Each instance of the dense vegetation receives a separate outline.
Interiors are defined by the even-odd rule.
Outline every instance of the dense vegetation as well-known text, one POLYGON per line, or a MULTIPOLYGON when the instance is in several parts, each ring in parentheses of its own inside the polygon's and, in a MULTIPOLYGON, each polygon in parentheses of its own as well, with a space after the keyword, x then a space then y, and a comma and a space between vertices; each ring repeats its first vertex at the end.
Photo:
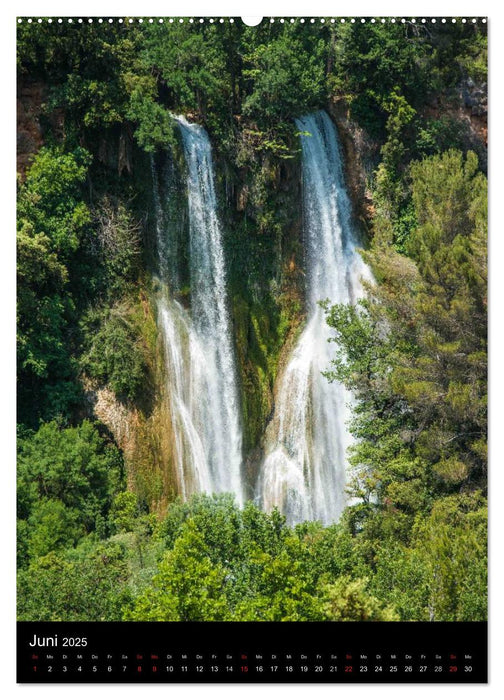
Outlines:
POLYGON ((474 620, 486 618, 486 205, 485 146, 461 95, 486 81, 486 37, 483 25, 343 24, 264 23, 259 27, 186 22, 182 24, 18 25, 19 86, 43 85, 44 99, 38 115, 43 141, 18 179, 18 548, 19 619, 272 620, 474 620), (343 105, 349 116, 350 137, 360 129, 368 156, 366 185, 372 200, 366 222, 370 240, 365 255, 377 281, 357 308, 324 304, 337 341, 327 379, 344 381, 355 395, 352 495, 358 497, 339 523, 327 528, 312 522, 288 529, 280 513, 263 514, 250 502, 240 511, 229 496, 198 496, 183 504, 158 485, 138 489, 136 475, 151 479, 150 464, 128 463, 110 431, 93 414, 92 393, 106 386, 126 409, 149 415, 156 392, 156 343, 146 308, 154 265, 149 245, 153 229, 149 156, 180 149, 170 113, 184 113, 207 126, 215 149, 235 331, 242 382, 246 448, 256 449, 272 406, 272 390, 282 347, 302 323, 302 249, 299 233, 299 149, 293 118, 315 109, 337 110, 343 105))

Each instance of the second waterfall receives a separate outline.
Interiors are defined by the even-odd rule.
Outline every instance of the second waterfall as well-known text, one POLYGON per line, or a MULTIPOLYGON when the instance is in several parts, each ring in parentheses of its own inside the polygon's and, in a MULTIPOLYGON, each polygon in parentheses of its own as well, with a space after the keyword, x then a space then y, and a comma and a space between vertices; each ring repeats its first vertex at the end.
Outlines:
MULTIPOLYGON (((239 404, 233 344, 227 298, 225 265, 221 227, 218 219, 211 148, 207 133, 201 126, 189 123, 184 117, 178 117, 187 169, 186 179, 189 221, 189 266, 191 297, 191 310, 190 314, 164 290, 158 304, 160 324, 164 338, 170 407, 174 441, 174 458, 181 494, 185 497, 194 492, 232 492, 241 505, 243 498, 241 474, 242 446, 239 404)), ((162 281, 170 287, 174 282, 168 261, 171 246, 170 233, 163 225, 163 203, 155 180, 158 248, 162 281)))
POLYGON ((325 111, 296 119, 302 145, 302 172, 307 290, 307 324, 278 382, 274 417, 267 429, 265 445, 266 456, 262 466, 258 488, 258 500, 267 511, 276 506, 285 514, 290 524, 317 519, 326 524, 338 519, 345 505, 346 469, 346 452, 351 440, 347 425, 351 397, 341 384, 329 382, 321 373, 329 368, 332 348, 328 341, 330 331, 318 302, 327 299, 332 303, 354 303, 362 293, 361 279, 370 275, 356 248, 357 244, 351 225, 351 207, 344 183, 341 151, 335 127, 325 111))

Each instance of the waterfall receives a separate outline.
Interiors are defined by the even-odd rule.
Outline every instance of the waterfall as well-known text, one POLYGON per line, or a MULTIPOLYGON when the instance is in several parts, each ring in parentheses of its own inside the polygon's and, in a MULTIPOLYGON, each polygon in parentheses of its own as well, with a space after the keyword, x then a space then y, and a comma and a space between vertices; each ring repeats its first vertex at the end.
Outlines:
POLYGON ((241 475, 242 441, 236 370, 230 320, 227 304, 225 265, 221 228, 218 220, 211 149, 208 136, 201 126, 189 123, 184 117, 176 117, 180 129, 187 170, 187 193, 189 220, 189 242, 191 306, 190 313, 169 294, 169 287, 175 283, 170 277, 167 262, 171 245, 170 232, 164 223, 165 218, 156 173, 153 172, 159 265, 164 291, 159 294, 158 317, 164 340, 169 400, 174 438, 175 461, 180 491, 185 498, 193 492, 233 492, 239 504, 244 500, 241 475))
POLYGON ((300 133, 302 152, 302 173, 307 286, 307 323, 286 367, 278 379, 274 417, 266 431, 265 454, 258 484, 258 499, 266 511, 276 506, 286 515, 289 524, 317 519, 327 524, 338 519, 345 505, 346 469, 346 452, 351 439, 347 426, 351 397, 341 384, 328 381, 321 373, 330 367, 331 345, 328 341, 331 331, 317 302, 328 298, 332 303, 354 303, 363 293, 361 279, 371 276, 356 249, 357 243, 352 230, 350 202, 344 184, 341 149, 335 127, 325 112, 319 112, 295 120, 300 133))

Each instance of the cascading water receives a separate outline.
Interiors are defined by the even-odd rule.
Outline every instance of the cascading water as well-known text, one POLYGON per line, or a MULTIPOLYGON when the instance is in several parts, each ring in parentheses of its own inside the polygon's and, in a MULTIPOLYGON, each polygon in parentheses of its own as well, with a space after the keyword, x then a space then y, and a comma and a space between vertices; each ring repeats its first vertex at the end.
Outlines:
MULTIPOLYGON (((163 331, 174 442, 174 451, 180 491, 184 497, 194 492, 233 492, 239 504, 244 500, 241 475, 242 441, 235 363, 229 315, 227 308, 226 280, 221 228, 218 221, 210 141, 204 129, 200 125, 191 124, 183 117, 178 117, 187 167, 187 195, 188 199, 191 315, 165 291, 160 296, 158 304, 160 326, 163 331)), ((161 278, 168 285, 172 282, 167 265, 166 249, 170 246, 169 233, 163 225, 163 208, 155 176, 154 196, 157 213, 157 233, 161 278)))
POLYGON ((295 120, 301 138, 305 243, 306 248, 307 300, 308 321, 305 328, 279 381, 274 417, 266 432, 265 456, 258 483, 259 499, 264 509, 271 510, 275 505, 285 514, 290 524, 317 519, 327 524, 338 519, 345 505, 346 467, 346 452, 351 440, 347 427, 351 397, 341 384, 329 382, 321 373, 330 367, 331 345, 328 341, 331 332, 325 321, 323 310, 318 306, 317 301, 328 299, 333 303, 353 303, 363 294, 361 279, 370 277, 369 271, 356 250, 357 243, 351 227, 351 207, 344 183, 341 151, 336 130, 328 115, 322 111, 295 120))

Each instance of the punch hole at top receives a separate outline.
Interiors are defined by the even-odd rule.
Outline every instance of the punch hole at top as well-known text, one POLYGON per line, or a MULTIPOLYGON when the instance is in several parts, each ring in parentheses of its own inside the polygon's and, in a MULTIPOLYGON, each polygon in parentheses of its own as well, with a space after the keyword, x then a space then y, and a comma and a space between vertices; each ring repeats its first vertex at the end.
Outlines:
POLYGON ((246 25, 251 27, 258 26, 261 22, 263 18, 262 17, 252 16, 249 16, 245 17, 241 17, 242 22, 246 25))

